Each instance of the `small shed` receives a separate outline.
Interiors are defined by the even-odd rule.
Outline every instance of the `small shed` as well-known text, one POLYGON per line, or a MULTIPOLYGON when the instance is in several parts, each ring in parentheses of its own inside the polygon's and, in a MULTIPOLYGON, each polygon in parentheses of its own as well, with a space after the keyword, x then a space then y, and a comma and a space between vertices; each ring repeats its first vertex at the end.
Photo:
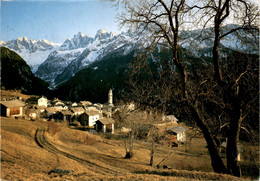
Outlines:
POLYGON ((112 133, 113 135, 114 133, 114 125, 115 121, 111 118, 105 118, 101 119, 97 121, 96 122, 96 130, 98 131, 102 131, 104 133, 108 132, 107 131, 112 133))
POLYGON ((1 116, 7 116, 5 117, 14 116, 22 116, 24 115, 24 111, 25 103, 19 100, 15 99, 16 100, 6 101, 2 101, 1 104, 1 116))
POLYGON ((175 126, 177 127, 173 127, 167 130, 167 133, 172 135, 176 135, 177 137, 177 141, 179 141, 184 142, 186 139, 186 133, 185 135, 186 128, 185 128, 181 126, 175 126))

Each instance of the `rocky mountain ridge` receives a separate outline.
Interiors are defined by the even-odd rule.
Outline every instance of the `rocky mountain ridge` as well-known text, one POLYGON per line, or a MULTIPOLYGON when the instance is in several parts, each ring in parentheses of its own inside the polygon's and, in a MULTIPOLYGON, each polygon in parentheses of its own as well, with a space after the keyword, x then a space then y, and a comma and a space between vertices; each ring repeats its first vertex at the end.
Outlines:
POLYGON ((50 53, 48 57, 45 62, 40 65, 36 74, 39 77, 45 80, 51 84, 53 88, 62 83, 68 80, 72 77, 80 70, 88 66, 93 62, 98 61, 107 56, 113 53, 117 52, 118 56, 121 55, 127 55, 135 47, 136 43, 133 36, 130 32, 122 33, 118 35, 112 32, 109 33, 102 29, 98 30, 94 38, 91 38, 86 35, 79 33, 71 39, 67 39, 60 48, 50 53))
MULTIPOLYGON (((104 59, 109 59, 108 56, 125 56, 135 50, 142 50, 151 40, 149 39, 150 33, 149 31, 145 32, 123 32, 117 35, 112 32, 107 32, 103 29, 99 29, 94 37, 90 37, 80 32, 72 37, 74 38, 65 40, 63 44, 59 45, 44 40, 36 42, 27 38, 21 38, 0 44, 16 51, 22 56, 33 69, 34 74, 51 84, 51 88, 54 88, 73 77, 77 72, 89 66, 94 62, 104 59), (36 57, 41 58, 36 67, 31 63, 36 57), (36 52, 45 52, 44 55, 37 55, 36 52), (27 56, 29 52, 31 56, 27 56)), ((193 56, 200 57, 211 57, 211 49, 213 45, 214 37, 211 28, 208 28, 203 31, 199 30, 184 31, 180 32, 180 46, 188 50, 193 56)), ((247 53, 259 54, 259 40, 253 37, 245 31, 239 31, 238 33, 229 35, 221 41, 223 47, 247 53)), ((226 31, 231 27, 235 27, 239 25, 228 25, 223 28, 224 33, 226 31)), ((158 51, 160 51, 160 47, 158 47, 158 51)))
POLYGON ((19 37, 18 39, 5 42, 1 41, 0 46, 6 47, 14 51, 20 55, 27 63, 31 68, 33 73, 37 71, 39 65, 45 61, 49 54, 60 46, 60 44, 51 42, 47 40, 43 39, 42 39, 38 41, 31 39, 30 40, 26 37, 19 37))

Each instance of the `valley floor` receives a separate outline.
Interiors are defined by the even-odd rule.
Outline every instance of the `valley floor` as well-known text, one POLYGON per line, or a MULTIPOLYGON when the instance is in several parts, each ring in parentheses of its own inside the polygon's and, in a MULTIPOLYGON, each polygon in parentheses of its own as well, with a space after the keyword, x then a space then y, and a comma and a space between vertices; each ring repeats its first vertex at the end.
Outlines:
POLYGON ((120 139, 107 139, 102 135, 88 134, 83 131, 73 129, 60 125, 60 130, 53 136, 46 131, 48 124, 47 122, 33 122, 26 120, 1 117, 1 179, 6 180, 246 180, 251 178, 244 178, 241 179, 231 176, 212 173, 209 157, 205 148, 205 142, 198 140, 194 145, 200 146, 200 151, 195 147, 192 148, 193 152, 185 153, 185 147, 173 149, 160 145, 156 145, 154 162, 156 166, 165 156, 169 155, 160 165, 161 168, 164 164, 172 168, 170 169, 163 169, 149 166, 150 156, 150 142, 136 141, 134 145, 135 153, 133 159, 124 159, 125 153, 124 140, 120 139), (206 172, 200 172, 199 170, 208 171, 206 172))

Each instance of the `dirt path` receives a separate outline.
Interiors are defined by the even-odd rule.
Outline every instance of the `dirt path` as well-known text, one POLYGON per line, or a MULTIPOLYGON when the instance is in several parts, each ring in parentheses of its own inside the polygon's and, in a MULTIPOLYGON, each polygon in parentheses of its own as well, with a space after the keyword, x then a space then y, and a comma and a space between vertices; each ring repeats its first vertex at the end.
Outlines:
POLYGON ((83 164, 90 170, 96 173, 98 173, 104 175, 111 174, 116 175, 120 175, 124 174, 123 172, 118 170, 114 168, 108 168, 103 166, 97 165, 97 164, 81 158, 75 156, 71 154, 65 152, 58 149, 53 145, 49 142, 47 140, 44 135, 45 131, 46 130, 42 128, 38 128, 36 131, 35 136, 35 140, 38 145, 44 149, 45 149, 50 152, 55 154, 59 154, 64 156, 68 158, 83 164))

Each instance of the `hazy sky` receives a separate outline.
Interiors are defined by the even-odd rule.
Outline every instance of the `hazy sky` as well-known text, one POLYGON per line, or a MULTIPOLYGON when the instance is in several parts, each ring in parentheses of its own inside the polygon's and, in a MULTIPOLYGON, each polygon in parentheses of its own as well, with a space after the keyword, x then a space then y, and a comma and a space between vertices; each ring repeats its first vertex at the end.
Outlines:
POLYGON ((71 38, 79 32, 86 34, 89 36, 94 37, 98 29, 104 28, 108 32, 112 31, 118 33, 122 31, 118 29, 114 18, 116 14, 116 10, 112 5, 112 1, 98 0, 5 0, 1 2, 1 35, 0 39, 3 41, 11 40, 20 37, 26 36, 30 39, 38 40, 45 39, 58 43, 63 43, 67 38, 71 38))

